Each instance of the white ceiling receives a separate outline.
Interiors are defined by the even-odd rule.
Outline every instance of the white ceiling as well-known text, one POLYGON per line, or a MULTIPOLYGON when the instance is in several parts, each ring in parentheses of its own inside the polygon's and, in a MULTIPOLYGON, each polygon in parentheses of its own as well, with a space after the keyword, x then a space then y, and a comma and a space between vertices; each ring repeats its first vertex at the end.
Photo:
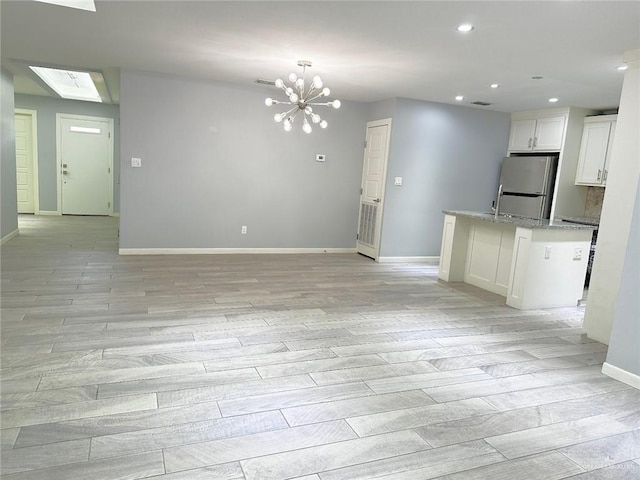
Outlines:
POLYGON ((455 104, 454 95, 465 95, 464 105, 479 100, 493 104, 486 109, 508 112, 549 107, 548 97, 560 98, 554 106, 575 106, 607 111, 618 106, 623 74, 616 70, 625 51, 640 48, 640 2, 636 1, 322 1, 96 1, 96 13, 25 0, 0 1, 2 65, 14 74, 15 92, 48 95, 24 67, 29 63, 102 70, 115 102, 119 99, 119 69, 128 68, 211 81, 233 82, 251 88, 266 88, 253 83, 256 78, 275 80, 299 69, 296 64, 300 58, 314 62, 308 73, 320 75, 332 91, 332 98, 356 101, 375 101, 393 97, 403 97, 455 104), (456 32, 455 27, 463 22, 473 23, 476 29, 467 35, 456 32), (491 83, 501 84, 497 89, 488 88, 491 83), (543 80, 531 80, 534 75, 544 76, 543 80))

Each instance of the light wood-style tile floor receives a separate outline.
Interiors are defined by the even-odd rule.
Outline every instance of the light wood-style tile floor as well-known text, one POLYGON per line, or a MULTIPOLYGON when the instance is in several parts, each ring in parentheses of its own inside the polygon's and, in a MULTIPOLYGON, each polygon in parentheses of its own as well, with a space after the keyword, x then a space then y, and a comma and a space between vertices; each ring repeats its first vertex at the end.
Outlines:
POLYGON ((117 218, 20 216, 20 234, 2 247, 1 426, 1 475, 6 480, 150 479, 175 480, 359 480, 465 480, 640 479, 640 392, 599 373, 607 347, 587 339, 581 328, 582 308, 518 311, 505 306, 502 298, 463 284, 444 284, 437 280, 437 266, 418 264, 379 264, 357 255, 117 256, 117 218))

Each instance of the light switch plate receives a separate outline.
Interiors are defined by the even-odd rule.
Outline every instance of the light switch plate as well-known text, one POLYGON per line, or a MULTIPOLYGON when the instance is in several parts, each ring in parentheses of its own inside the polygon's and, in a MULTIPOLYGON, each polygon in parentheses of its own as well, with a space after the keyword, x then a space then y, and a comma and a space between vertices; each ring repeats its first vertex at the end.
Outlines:
POLYGON ((133 157, 131 159, 131 166, 133 167, 140 168, 141 166, 141 158, 133 157))
POLYGON ((317 154, 316 157, 316 161, 321 162, 325 162, 325 155, 323 154, 317 154))
POLYGON ((394 185, 397 186, 401 186, 402 184, 403 178, 401 177, 395 177, 394 181, 394 185))

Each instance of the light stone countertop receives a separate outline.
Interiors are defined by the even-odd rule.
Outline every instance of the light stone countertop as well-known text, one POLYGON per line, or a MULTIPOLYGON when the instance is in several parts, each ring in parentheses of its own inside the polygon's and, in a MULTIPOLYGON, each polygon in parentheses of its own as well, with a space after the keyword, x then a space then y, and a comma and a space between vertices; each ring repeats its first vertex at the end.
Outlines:
POLYGON ((486 213, 469 211, 447 210, 442 211, 448 215, 463 217, 489 222, 513 225, 519 227, 533 229, 549 229, 572 230, 596 230, 598 226, 575 223, 564 220, 544 220, 540 221, 533 219, 501 215, 495 218, 493 213, 486 213))

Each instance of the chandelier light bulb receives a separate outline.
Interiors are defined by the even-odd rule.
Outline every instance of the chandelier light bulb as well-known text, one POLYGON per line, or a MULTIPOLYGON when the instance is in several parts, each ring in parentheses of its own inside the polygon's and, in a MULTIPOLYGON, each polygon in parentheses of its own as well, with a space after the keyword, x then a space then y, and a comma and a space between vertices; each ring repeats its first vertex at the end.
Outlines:
POLYGON ((274 81, 275 87, 284 92, 287 98, 285 102, 269 97, 264 100, 267 107, 279 104, 288 105, 289 109, 283 112, 274 114, 273 118, 276 123, 283 123, 283 127, 286 132, 292 131, 295 118, 299 113, 301 118, 300 122, 303 131, 308 134, 313 130, 312 124, 318 125, 323 129, 327 128, 328 122, 315 112, 316 107, 332 107, 338 110, 341 106, 341 101, 336 99, 332 101, 317 100, 322 97, 328 97, 331 92, 329 88, 323 86, 323 82, 319 76, 314 76, 310 84, 305 86, 305 69, 311 66, 311 62, 302 60, 297 63, 302 69, 302 74, 291 73, 285 79, 279 78, 274 81))

